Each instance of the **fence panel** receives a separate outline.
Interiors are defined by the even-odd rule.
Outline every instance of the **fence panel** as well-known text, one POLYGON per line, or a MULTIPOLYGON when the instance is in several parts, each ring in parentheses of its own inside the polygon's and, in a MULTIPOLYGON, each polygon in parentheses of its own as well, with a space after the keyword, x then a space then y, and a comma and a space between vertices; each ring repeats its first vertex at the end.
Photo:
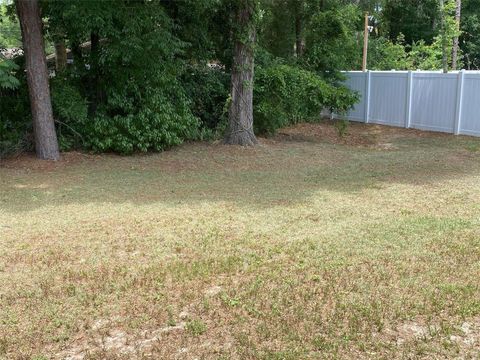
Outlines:
POLYGON ((457 74, 425 73, 414 73, 413 79, 412 102, 411 127, 418 129, 453 133, 455 121, 457 93, 457 74))
POLYGON ((408 72, 371 72, 370 95, 369 122, 380 124, 403 127, 405 124, 405 119, 407 115, 407 94, 408 72))
POLYGON ((345 82, 348 87, 353 90, 358 92, 360 96, 360 100, 354 107, 347 115, 348 120, 364 122, 365 120, 366 103, 367 97, 366 98, 367 73, 361 72, 350 72, 346 74, 347 78, 345 82))
POLYGON ((459 131, 460 134, 480 136, 480 74, 465 74, 463 88, 463 93, 461 105, 461 111, 459 131))

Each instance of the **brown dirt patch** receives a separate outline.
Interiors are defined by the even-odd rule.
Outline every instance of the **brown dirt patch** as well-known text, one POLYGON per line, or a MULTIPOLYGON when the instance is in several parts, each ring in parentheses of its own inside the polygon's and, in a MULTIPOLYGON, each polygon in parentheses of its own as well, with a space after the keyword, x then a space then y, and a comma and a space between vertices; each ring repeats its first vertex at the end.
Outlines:
POLYGON ((278 132, 277 138, 298 141, 322 141, 334 144, 339 144, 387 150, 395 149, 395 146, 392 144, 393 140, 401 138, 441 138, 452 137, 453 135, 444 133, 425 131, 414 129, 409 129, 373 124, 366 124, 354 122, 350 122, 345 136, 340 136, 334 126, 334 121, 329 120, 325 120, 320 123, 303 123, 294 125, 283 129, 278 132))
POLYGON ((73 164, 79 163, 86 160, 90 161, 99 160, 107 156, 116 156, 114 155, 98 155, 90 154, 74 151, 70 152, 62 152, 60 160, 56 161, 41 160, 36 157, 34 153, 22 153, 22 154, 4 159, 0 159, 0 168, 21 169, 51 171, 63 168, 73 164))

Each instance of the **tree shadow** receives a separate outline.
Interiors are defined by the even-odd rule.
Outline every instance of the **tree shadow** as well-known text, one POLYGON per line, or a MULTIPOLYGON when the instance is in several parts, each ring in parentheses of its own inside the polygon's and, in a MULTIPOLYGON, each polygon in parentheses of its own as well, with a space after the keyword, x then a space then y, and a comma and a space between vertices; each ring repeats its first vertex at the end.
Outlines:
POLYGON ((157 203, 172 206, 182 204, 217 203, 233 203, 237 206, 255 208, 286 206, 308 201, 313 194, 321 191, 345 194, 352 194, 370 189, 380 189, 391 184, 426 185, 479 175, 480 165, 476 149, 480 147, 480 139, 448 136, 419 137, 414 135, 385 139, 380 136, 379 141, 390 141, 394 146, 388 150, 332 143, 321 140, 313 141, 311 137, 305 140, 280 137, 266 141, 258 148, 244 148, 202 143, 187 144, 171 151, 159 154, 124 157, 111 155, 93 156, 81 155, 79 160, 56 164, 47 168, 22 168, 9 166, 0 168, 1 180, 0 209, 6 214, 16 214, 48 206, 95 203, 103 203, 143 205, 157 203))

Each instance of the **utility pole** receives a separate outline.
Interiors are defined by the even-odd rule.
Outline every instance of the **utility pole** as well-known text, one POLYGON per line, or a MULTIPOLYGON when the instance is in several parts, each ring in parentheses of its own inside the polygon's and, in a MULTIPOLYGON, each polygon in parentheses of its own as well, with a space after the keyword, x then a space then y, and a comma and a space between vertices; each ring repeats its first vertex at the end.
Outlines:
POLYGON ((362 71, 365 72, 367 69, 367 60, 368 46, 369 26, 369 17, 368 12, 365 12, 365 16, 364 33, 363 55, 362 67, 362 71))

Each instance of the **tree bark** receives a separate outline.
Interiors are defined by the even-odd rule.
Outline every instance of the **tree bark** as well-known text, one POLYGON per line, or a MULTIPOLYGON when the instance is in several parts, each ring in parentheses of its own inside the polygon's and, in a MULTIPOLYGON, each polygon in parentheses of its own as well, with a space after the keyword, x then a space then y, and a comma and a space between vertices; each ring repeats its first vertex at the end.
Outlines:
POLYGON ((295 17, 295 24, 296 46, 295 48, 296 52, 296 56, 299 58, 303 56, 305 47, 305 42, 303 36, 303 23, 302 14, 298 12, 297 13, 295 17))
POLYGON ((229 110, 229 124, 225 138, 225 143, 234 145, 251 146, 257 144, 257 140, 254 134, 253 127, 253 91, 254 69, 254 47, 256 36, 256 32, 252 22, 253 20, 254 10, 250 5, 248 0, 241 0, 240 5, 235 14, 236 23, 243 32, 246 39, 241 39, 237 37, 234 44, 234 53, 231 80, 231 102, 229 110))
POLYGON ((38 158, 52 160, 58 160, 60 157, 52 110, 46 61, 42 30, 42 24, 38 0, 16 0, 16 7, 21 29, 24 53, 25 55, 27 79, 32 114, 36 153, 38 158))
POLYGON ((442 63, 443 73, 448 73, 448 58, 447 51, 448 43, 446 35, 446 26, 445 15, 444 0, 440 0, 441 22, 442 51, 442 63))
POLYGON ((67 54, 65 42, 63 39, 55 43, 55 55, 56 67, 56 71, 59 72, 63 71, 66 67, 67 63, 67 54))
MULTIPOLYGON (((452 59, 452 70, 457 70, 458 48, 459 50, 459 36, 456 34, 453 40, 452 59)), ((455 17, 456 27, 457 33, 460 29, 461 13, 461 0, 456 0, 456 6, 455 17)))

